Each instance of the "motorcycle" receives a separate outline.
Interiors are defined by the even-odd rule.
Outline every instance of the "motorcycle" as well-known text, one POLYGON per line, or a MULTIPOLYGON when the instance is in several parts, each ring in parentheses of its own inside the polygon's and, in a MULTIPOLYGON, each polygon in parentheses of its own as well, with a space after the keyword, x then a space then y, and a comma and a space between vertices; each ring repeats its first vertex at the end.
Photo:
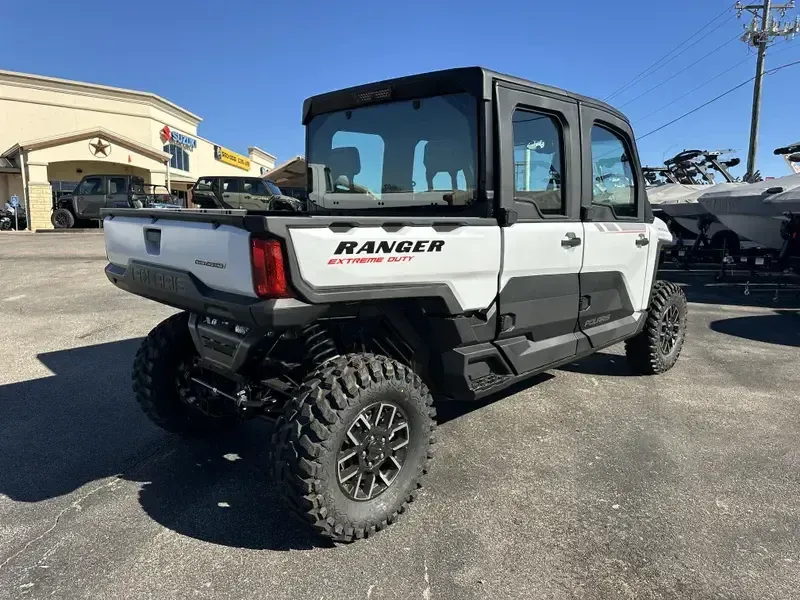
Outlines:
POLYGON ((0 211, 0 231, 16 229, 20 230, 25 229, 27 225, 27 221, 25 213, 20 208, 16 208, 5 202, 5 206, 4 210, 0 211))

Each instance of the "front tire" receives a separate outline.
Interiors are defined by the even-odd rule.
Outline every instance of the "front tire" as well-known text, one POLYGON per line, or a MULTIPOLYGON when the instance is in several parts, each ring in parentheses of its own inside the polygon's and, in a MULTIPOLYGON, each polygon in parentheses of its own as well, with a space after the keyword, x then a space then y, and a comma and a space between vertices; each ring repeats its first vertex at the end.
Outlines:
POLYGON ((643 331, 625 342, 626 356, 629 365, 639 374, 658 374, 666 372, 673 367, 679 356, 685 341, 687 318, 687 301, 683 290, 672 282, 656 281, 653 291, 643 331))
POLYGON ((75 223, 75 217, 68 209, 59 208, 54 210, 51 216, 51 222, 56 229, 65 229, 74 227, 75 223))
POLYGON ((276 425, 272 440, 274 475, 291 510, 309 524, 320 534, 337 542, 349 542, 372 535, 394 522, 414 498, 428 467, 435 426, 435 414, 429 389, 410 368, 390 358, 369 354, 352 354, 329 360, 309 376, 276 425))
POLYGON ((233 407, 222 405, 229 410, 212 415, 200 409, 200 403, 190 390, 190 381, 181 381, 181 375, 197 355, 188 327, 188 312, 173 315, 155 327, 144 340, 135 357, 132 377, 133 389, 137 403, 152 422, 166 431, 189 437, 200 437, 226 430, 238 422, 233 407))

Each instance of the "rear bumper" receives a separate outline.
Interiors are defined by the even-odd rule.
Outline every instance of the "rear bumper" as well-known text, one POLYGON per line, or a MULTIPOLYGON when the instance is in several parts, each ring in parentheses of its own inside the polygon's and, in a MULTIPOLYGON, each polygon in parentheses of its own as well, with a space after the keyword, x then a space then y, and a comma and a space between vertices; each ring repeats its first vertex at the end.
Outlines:
POLYGON ((263 300, 214 290, 205 285, 190 273, 184 271, 166 268, 132 260, 127 267, 111 264, 106 265, 105 273, 111 283, 123 290, 149 299, 197 314, 211 316, 252 327, 267 329, 283 329, 303 326, 316 320, 327 311, 328 305, 311 305, 295 299, 283 299, 263 300))

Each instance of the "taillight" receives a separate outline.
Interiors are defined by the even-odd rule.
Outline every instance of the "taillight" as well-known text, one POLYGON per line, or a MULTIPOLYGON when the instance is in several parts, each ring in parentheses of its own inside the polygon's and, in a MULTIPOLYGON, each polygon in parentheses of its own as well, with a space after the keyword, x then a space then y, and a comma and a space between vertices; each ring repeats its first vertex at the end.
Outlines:
POLYGON ((285 298, 293 296, 289 287, 281 244, 278 240, 251 238, 251 252, 254 288, 257 295, 263 298, 285 298))

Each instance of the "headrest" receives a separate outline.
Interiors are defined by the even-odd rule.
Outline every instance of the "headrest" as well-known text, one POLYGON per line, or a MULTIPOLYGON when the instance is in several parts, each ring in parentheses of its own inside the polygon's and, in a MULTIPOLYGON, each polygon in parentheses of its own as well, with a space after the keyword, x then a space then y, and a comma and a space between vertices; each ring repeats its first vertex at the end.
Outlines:
POLYGON ((463 148, 458 147, 449 140, 432 140, 427 142, 424 151, 423 163, 428 172, 446 172, 455 171, 465 168, 464 161, 462 160, 463 148))
POLYGON ((339 147, 331 150, 328 161, 328 166, 335 175, 346 175, 351 177, 359 174, 361 170, 360 155, 357 147, 339 147))

